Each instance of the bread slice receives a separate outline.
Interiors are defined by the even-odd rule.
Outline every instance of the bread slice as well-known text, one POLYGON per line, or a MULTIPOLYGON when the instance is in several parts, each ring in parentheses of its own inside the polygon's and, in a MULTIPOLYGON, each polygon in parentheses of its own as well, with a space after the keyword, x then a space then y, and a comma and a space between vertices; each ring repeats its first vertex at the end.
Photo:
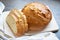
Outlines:
POLYGON ((20 11, 16 9, 15 9, 11 10, 11 11, 8 16, 7 15, 6 21, 12 31, 16 37, 23 35, 24 33, 28 31, 28 26, 26 18, 24 14, 20 11))

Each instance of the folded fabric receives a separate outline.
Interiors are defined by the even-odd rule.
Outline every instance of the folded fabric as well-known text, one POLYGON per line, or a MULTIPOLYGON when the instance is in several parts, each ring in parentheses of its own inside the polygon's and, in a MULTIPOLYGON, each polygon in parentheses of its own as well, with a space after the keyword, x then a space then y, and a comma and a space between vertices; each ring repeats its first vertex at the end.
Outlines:
POLYGON ((0 14, 1 14, 5 7, 3 3, 1 1, 0 3, 0 14))
POLYGON ((3 29, 3 17, 2 19, 1 15, 5 7, 3 3, 1 1, 0 4, 0 29, 3 29))
POLYGON ((3 3, 1 1, 0 4, 0 38, 3 34, 1 31, 2 29, 3 31, 3 18, 1 17, 2 11, 3 11, 5 7, 3 3))

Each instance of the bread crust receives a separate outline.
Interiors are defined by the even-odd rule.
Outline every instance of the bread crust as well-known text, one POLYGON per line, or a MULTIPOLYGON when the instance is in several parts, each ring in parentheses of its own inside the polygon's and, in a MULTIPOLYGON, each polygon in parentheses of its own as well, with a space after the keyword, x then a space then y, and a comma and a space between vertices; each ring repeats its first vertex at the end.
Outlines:
POLYGON ((22 10, 22 12, 26 15, 28 23, 29 30, 33 31, 38 30, 44 30, 42 29, 46 28, 47 24, 48 25, 52 18, 52 14, 49 8, 45 5, 40 3, 34 2, 32 3, 30 3, 25 6, 22 10))

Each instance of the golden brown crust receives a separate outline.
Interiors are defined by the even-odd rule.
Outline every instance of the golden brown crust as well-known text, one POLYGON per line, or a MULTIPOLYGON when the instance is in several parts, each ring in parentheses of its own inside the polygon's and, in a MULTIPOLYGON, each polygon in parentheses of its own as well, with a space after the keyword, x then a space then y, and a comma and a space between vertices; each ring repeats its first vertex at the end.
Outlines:
POLYGON ((39 3, 35 3, 37 2, 33 3, 30 3, 25 6, 22 10, 22 12, 26 15, 28 23, 29 29, 32 30, 39 30, 40 29, 41 30, 45 28, 47 26, 45 25, 49 25, 48 24, 52 18, 52 16, 51 12, 47 6, 43 4, 39 3))
POLYGON ((24 34, 24 30, 22 26, 22 24, 21 26, 19 22, 20 21, 16 22, 17 29, 17 33, 15 35, 16 37, 20 36, 24 34))
POLYGON ((18 26, 18 29, 17 28, 18 31, 17 34, 19 37, 21 34, 24 34, 25 32, 28 31, 28 25, 24 25, 27 24, 27 22, 24 22, 28 20, 25 20, 26 18, 25 15, 23 16, 23 14, 21 14, 23 12, 16 10, 19 14, 22 17, 18 19, 19 23, 18 23, 19 26, 18 26), (20 25, 22 30, 20 33, 20 25), (25 17, 25 18, 24 17, 25 17))
POLYGON ((23 27, 25 32, 29 31, 28 30, 28 26, 26 17, 21 11, 20 9, 19 13, 21 16, 23 21, 24 27, 23 27))

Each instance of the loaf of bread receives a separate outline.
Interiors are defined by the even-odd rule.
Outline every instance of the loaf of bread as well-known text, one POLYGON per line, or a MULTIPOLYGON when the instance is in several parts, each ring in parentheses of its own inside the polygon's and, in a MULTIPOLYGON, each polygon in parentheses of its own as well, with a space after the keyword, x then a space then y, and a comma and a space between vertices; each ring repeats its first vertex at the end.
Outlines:
POLYGON ((26 17, 22 12, 16 9, 12 9, 14 10, 11 10, 6 19, 6 21, 12 31, 16 37, 18 37, 22 35, 28 31, 28 26, 27 22, 26 17))
POLYGON ((45 5, 40 3, 34 2, 32 3, 30 3, 25 6, 22 10, 22 12, 26 15, 27 19, 28 25, 30 31, 40 31, 44 29, 44 27, 45 29, 47 25, 48 25, 52 18, 52 15, 50 9, 45 5))

